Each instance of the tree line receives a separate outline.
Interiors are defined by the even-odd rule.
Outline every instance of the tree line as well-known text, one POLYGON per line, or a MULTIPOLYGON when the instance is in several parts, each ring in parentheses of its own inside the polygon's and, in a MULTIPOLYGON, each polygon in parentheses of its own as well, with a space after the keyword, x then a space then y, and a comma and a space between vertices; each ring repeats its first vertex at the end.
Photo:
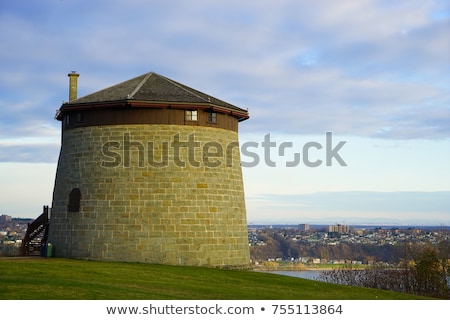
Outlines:
POLYGON ((320 277, 320 280, 332 283, 351 285, 394 291, 437 298, 450 299, 450 241, 443 241, 437 245, 421 245, 407 244, 403 246, 404 251, 404 255, 398 268, 385 268, 376 265, 365 269, 353 269, 351 265, 342 268, 324 271, 320 277))

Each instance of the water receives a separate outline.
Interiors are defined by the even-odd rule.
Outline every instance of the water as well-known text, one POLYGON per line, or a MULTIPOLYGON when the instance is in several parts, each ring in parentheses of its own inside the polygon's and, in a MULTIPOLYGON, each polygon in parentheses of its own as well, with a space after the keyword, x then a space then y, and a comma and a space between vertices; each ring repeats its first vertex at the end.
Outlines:
POLYGON ((272 273, 287 276, 296 277, 306 279, 319 281, 320 279, 319 280, 320 275, 324 272, 321 270, 306 270, 304 271, 270 271, 270 273, 272 273))
MULTIPOLYGON (((312 280, 321 281, 320 276, 324 271, 320 270, 308 270, 304 271, 268 271, 268 272, 281 275, 295 277, 312 280)), ((450 289, 450 276, 448 277, 447 278, 447 283, 450 289)))

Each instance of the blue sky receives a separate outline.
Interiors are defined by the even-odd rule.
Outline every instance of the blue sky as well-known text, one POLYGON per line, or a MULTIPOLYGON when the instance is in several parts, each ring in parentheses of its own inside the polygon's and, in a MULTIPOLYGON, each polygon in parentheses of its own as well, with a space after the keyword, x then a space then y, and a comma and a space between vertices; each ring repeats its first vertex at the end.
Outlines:
MULTIPOLYGON (((240 124, 240 142, 258 142, 260 147, 252 150, 264 158, 261 143, 268 133, 276 144, 291 142, 292 146, 283 157, 278 156, 278 148, 270 150, 277 166, 269 167, 262 160, 256 167, 243 168, 248 223, 343 223, 450 224, 450 3, 446 1, 417 0, 391 1, 376 0, 346 1, 260 1, 151 1, 137 0, 117 1, 44 0, 36 1, 15 0, 0 3, 0 188, 0 214, 36 218, 43 205, 50 204, 60 140, 60 123, 52 118, 62 101, 68 99, 68 72, 75 69, 79 74, 79 97, 150 71, 156 72, 238 106, 249 109, 250 119, 240 124), (324 146, 326 132, 333 132, 333 142, 346 141, 339 153, 347 165, 308 167, 302 163, 294 167, 286 167, 286 162, 308 142, 317 142, 324 146)), ((310 159, 325 159, 323 150, 311 150, 310 159)), ((242 161, 252 160, 243 155, 242 161)))

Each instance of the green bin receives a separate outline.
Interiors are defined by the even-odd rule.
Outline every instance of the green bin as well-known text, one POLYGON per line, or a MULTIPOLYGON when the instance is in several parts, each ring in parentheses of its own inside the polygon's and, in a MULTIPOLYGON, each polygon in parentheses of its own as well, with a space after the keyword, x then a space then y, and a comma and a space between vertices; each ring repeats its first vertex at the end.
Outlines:
POLYGON ((46 257, 53 257, 53 244, 51 243, 47 243, 46 257))

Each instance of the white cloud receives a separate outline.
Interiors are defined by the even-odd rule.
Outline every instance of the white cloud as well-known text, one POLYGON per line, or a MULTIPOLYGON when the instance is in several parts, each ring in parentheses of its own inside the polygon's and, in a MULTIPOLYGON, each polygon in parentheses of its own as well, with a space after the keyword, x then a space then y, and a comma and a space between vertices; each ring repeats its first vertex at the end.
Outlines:
MULTIPOLYGON (((79 94, 86 94, 149 71, 156 71, 251 110, 252 119, 247 126, 252 129, 268 128, 296 133, 315 133, 333 129, 350 134, 391 138, 439 138, 448 136, 447 126, 439 119, 428 116, 436 113, 448 118, 449 88, 449 60, 448 19, 434 19, 435 11, 449 9, 431 1, 345 1, 298 1, 198 2, 180 1, 170 4, 159 1, 131 1, 125 6, 119 1, 92 3, 65 2, 57 3, 50 1, 32 10, 18 5, 9 7, 0 17, 0 38, 8 49, 2 52, 2 73, 0 80, 6 90, 21 91, 27 100, 18 102, 18 106, 28 104, 39 91, 53 111, 67 95, 65 73, 73 69, 81 72, 79 94), (428 117, 424 118, 420 109, 426 110, 428 117), (276 118, 272 117, 273 109, 277 109, 276 118)), ((31 113, 39 112, 40 107, 29 107, 31 113)))

